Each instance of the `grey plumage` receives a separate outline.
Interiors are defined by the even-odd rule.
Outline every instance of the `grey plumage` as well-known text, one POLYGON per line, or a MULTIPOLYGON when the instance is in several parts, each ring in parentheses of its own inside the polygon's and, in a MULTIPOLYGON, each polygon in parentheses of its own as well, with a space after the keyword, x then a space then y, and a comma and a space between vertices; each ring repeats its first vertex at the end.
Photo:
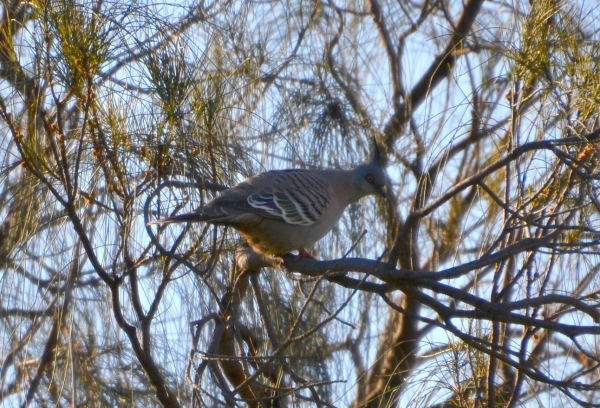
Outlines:
POLYGON ((255 251, 267 254, 283 255, 295 250, 306 256, 305 248, 310 247, 329 232, 339 220, 348 205, 367 195, 378 194, 385 196, 386 179, 379 154, 376 148, 373 159, 350 170, 327 169, 323 170, 311 170, 295 169, 265 172, 254 176, 223 192, 207 204, 189 213, 157 220, 149 224, 161 224, 181 222, 206 222, 217 225, 231 226, 237 230, 255 251))

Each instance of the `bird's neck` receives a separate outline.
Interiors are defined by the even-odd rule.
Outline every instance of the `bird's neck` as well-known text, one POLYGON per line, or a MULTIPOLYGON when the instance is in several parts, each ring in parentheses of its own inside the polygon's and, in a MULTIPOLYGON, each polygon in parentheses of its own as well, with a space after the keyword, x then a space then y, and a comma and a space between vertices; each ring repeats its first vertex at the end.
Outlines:
POLYGON ((332 183, 331 187, 335 195, 342 198, 342 202, 341 203, 344 207, 358 200, 364 196, 360 194, 360 189, 356 186, 357 181, 353 169, 348 170, 340 169, 328 169, 323 171, 330 173, 331 179, 337 181, 332 183))

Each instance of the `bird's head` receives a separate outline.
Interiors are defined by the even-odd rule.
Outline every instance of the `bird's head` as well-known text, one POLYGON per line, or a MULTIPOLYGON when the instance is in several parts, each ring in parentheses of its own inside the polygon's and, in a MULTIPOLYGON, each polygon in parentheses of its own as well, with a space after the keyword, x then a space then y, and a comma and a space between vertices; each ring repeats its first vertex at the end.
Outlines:
POLYGON ((369 195, 378 194, 386 198, 387 192, 387 179, 382 162, 382 158, 376 141, 373 138, 373 154, 371 160, 356 167, 353 171, 355 178, 355 182, 360 192, 360 198, 369 195))

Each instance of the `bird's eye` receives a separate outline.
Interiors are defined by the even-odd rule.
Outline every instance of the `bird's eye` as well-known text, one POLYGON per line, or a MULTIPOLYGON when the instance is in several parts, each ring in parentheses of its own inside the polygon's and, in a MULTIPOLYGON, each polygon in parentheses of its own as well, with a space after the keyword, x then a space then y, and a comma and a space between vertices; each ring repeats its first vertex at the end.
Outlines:
POLYGON ((368 183, 373 184, 374 184, 374 178, 372 174, 368 174, 365 178, 366 179, 368 183))

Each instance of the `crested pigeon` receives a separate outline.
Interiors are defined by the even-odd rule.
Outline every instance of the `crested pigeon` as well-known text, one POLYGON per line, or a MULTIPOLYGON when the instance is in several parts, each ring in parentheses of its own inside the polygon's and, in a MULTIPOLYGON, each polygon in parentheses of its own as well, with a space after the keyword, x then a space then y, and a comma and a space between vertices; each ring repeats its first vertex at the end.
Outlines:
POLYGON ((368 195, 379 194, 385 197, 386 178, 377 146, 374 142, 375 152, 371 160, 350 170, 330 169, 317 170, 295 169, 269 171, 251 177, 233 187, 226 190, 207 204, 189 213, 163 218, 148 224, 163 224, 185 222, 205 222, 217 225, 231 226, 238 231, 254 251, 264 254, 282 256, 293 251, 298 251, 298 257, 313 258, 306 250, 327 234, 337 223, 348 205, 368 195))

